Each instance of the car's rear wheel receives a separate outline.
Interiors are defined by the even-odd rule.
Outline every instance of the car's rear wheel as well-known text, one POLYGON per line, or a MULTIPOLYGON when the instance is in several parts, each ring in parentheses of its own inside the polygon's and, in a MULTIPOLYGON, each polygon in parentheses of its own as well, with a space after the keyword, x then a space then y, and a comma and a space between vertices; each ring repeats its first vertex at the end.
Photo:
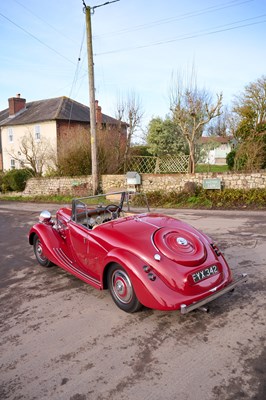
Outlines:
POLYGON ((50 267, 54 264, 43 254, 43 247, 42 242, 37 234, 34 237, 33 244, 34 252, 37 260, 40 265, 46 267, 50 267))
POLYGON ((133 285, 127 272, 118 264, 113 264, 110 268, 108 272, 108 286, 112 297, 117 306, 124 311, 129 313, 133 313, 139 310, 142 306, 138 300, 134 290, 133 285))

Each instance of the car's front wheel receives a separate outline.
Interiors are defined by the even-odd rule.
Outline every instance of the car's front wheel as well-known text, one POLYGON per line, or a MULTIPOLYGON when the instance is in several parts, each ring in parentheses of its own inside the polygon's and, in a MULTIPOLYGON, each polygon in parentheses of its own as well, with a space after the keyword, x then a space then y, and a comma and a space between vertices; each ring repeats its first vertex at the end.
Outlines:
POLYGON ((37 260, 39 264, 45 267, 50 267, 54 264, 43 254, 43 246, 41 241, 38 235, 36 234, 34 237, 33 244, 34 252, 37 260))
POLYGON ((139 310, 142 306, 138 300, 134 290, 133 285, 127 272, 118 264, 113 264, 110 268, 108 272, 108 286, 112 297, 117 306, 124 311, 129 313, 133 313, 139 310))

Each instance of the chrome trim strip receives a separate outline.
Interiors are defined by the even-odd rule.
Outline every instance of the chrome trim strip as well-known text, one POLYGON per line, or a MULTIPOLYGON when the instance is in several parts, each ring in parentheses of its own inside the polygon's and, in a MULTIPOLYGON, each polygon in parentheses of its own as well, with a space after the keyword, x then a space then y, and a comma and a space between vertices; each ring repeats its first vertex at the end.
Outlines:
POLYGON ((100 286, 101 284, 101 282, 82 271, 75 267, 73 264, 72 260, 69 259, 62 249, 58 248, 54 248, 55 253, 56 253, 61 260, 68 268, 94 283, 100 286))
POLYGON ((67 256, 61 248, 54 248, 54 250, 55 252, 62 261, 63 262, 71 268, 73 267, 73 263, 71 259, 70 260, 68 256, 67 258, 67 256))
MULTIPOLYGON (((186 304, 181 304, 180 308, 181 314, 186 314, 193 310, 198 308, 214 300, 219 297, 235 288, 237 285, 243 282, 246 282, 248 278, 247 274, 244 273, 237 279, 235 281, 224 288, 210 295, 199 301, 187 306, 186 304)), ((211 289, 212 293, 213 291, 218 289, 217 288, 213 289, 211 289)))

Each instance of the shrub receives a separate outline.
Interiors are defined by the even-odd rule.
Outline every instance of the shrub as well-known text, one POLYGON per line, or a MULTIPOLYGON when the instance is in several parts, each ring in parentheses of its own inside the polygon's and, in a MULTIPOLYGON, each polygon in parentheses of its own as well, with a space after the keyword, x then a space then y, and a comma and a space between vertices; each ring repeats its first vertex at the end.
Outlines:
POLYGON ((150 207, 170 207, 174 208, 178 207, 203 208, 241 208, 249 207, 253 208, 258 207, 266 207, 266 189, 249 189, 251 190, 237 189, 211 190, 206 190, 198 187, 195 193, 189 193, 185 191, 177 192, 169 192, 169 193, 161 191, 150 192, 146 194, 150 207))
POLYGON ((90 149, 87 144, 83 144, 77 143, 73 149, 70 149, 60 156, 58 171, 59 175, 64 176, 72 176, 87 175, 91 174, 91 156, 90 149))
POLYGON ((23 191, 25 188, 27 180, 32 176, 32 171, 29 169, 14 169, 5 173, 2 177, 1 188, 3 192, 10 191, 23 191))
POLYGON ((197 186, 195 182, 186 182, 183 189, 183 192, 187 193, 191 195, 192 195, 196 194, 197 190, 197 186))
POLYGON ((0 192, 4 191, 3 190, 2 188, 4 173, 3 172, 0 172, 0 192))
POLYGON ((227 154, 226 158, 226 162, 228 166, 229 171, 234 169, 234 165, 235 161, 236 152, 237 151, 233 150, 227 154))

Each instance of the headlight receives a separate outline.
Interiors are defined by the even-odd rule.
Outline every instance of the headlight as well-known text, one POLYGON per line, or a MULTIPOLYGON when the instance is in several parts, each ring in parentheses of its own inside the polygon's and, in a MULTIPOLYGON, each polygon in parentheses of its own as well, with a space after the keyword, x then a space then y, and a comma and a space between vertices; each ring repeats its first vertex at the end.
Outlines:
POLYGON ((39 217, 39 222, 47 224, 50 223, 52 217, 50 212, 46 210, 45 210, 43 211, 42 211, 39 217))

